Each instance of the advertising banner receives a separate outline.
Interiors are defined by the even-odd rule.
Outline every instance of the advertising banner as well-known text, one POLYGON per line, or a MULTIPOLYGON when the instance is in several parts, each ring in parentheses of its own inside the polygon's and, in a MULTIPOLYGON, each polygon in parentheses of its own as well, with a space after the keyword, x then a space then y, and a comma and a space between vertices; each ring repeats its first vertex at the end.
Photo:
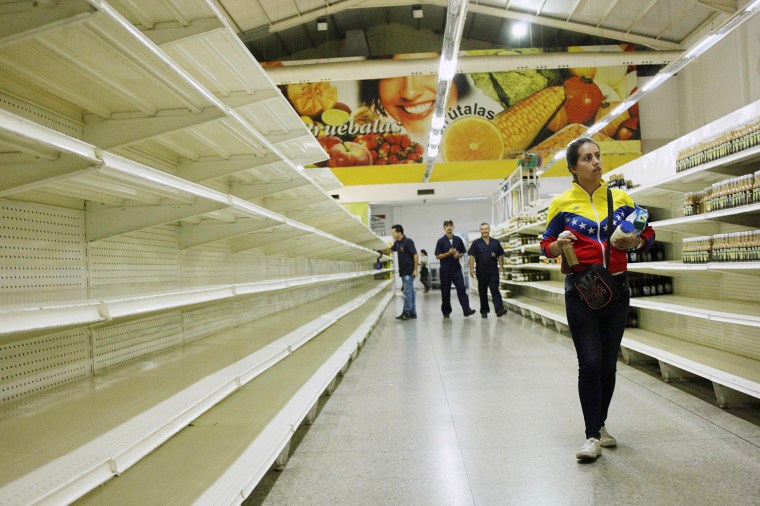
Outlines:
MULTIPOLYGON (((546 161, 603 116, 637 88, 636 66, 622 66, 500 71, 456 75, 451 86, 443 135, 435 164, 434 179, 441 181, 500 179, 511 173, 524 153, 535 153, 546 161)), ((328 166, 344 184, 419 182, 424 173, 427 151, 427 142, 437 90, 437 75, 413 75, 370 80, 291 84, 282 87, 284 94, 330 156, 321 166, 328 166)), ((633 106, 592 137, 600 143, 607 171, 641 155, 638 107, 633 106)), ((462 55, 504 55, 542 52, 538 49, 470 51, 462 55)), ((569 48, 568 51, 624 51, 623 46, 569 48)), ((567 176, 565 163, 559 163, 544 175, 567 176)), ((431 57, 426 55, 397 55, 393 58, 431 57)))

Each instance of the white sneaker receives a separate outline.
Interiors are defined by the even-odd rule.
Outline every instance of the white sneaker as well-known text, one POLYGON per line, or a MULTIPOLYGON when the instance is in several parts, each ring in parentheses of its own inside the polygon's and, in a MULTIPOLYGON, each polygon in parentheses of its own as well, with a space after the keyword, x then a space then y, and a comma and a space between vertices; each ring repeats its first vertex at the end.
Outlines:
POLYGON ((593 460, 600 456, 602 452, 602 449, 600 440, 595 438, 588 438, 580 449, 576 453, 576 458, 580 460, 593 460))
POLYGON ((600 439, 601 447, 606 448, 613 447, 617 446, 617 442, 615 438, 609 434, 604 426, 600 430, 600 439))

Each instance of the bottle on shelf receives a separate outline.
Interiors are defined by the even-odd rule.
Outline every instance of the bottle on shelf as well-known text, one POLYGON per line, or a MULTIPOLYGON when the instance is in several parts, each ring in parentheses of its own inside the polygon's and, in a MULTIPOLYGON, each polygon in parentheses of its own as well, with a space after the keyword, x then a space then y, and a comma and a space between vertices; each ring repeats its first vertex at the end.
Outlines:
POLYGON ((664 252, 662 244, 656 242, 653 244, 654 256, 654 261, 663 261, 664 259, 664 252))
POLYGON ((683 149, 677 153, 676 162, 676 171, 680 172, 751 148, 760 144, 760 117, 745 124, 683 149))
POLYGON ((628 317, 626 327, 637 328, 638 326, 638 310, 634 307, 629 307, 628 317))
POLYGON ((650 286, 649 281, 649 275, 645 275, 643 279, 640 280, 640 288, 641 286, 640 295, 643 296, 650 296, 651 294, 650 286))
POLYGON ((638 278, 631 276, 629 279, 629 285, 631 292, 631 297, 641 297, 641 286, 638 278))

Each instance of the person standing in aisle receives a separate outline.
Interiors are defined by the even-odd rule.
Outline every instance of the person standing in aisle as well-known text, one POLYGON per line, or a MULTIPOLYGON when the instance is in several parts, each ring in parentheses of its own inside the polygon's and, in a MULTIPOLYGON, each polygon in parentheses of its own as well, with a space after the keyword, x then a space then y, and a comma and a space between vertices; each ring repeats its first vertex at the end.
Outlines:
POLYGON ((441 307, 444 318, 449 318, 452 310, 450 299, 451 284, 453 283, 456 289, 459 302, 466 318, 476 312, 470 308, 469 300, 464 283, 460 260, 466 251, 463 240, 453 234, 454 225, 452 220, 445 220, 443 226, 445 233, 436 243, 435 256, 440 262, 439 274, 441 285, 442 302, 441 307))
POLYGON ((503 316, 506 312, 499 289, 500 279, 500 273, 503 272, 504 250, 499 240, 490 236, 490 224, 483 222, 480 227, 481 237, 472 242, 468 251, 470 275, 477 278, 480 303, 480 311, 482 318, 486 318, 489 312, 488 291, 490 291, 497 318, 503 316))
POLYGON ((403 313, 396 318, 402 320, 417 319, 416 304, 414 285, 414 280, 417 275, 418 263, 418 255, 413 241, 409 238, 405 236, 403 227, 399 224, 396 224, 391 227, 391 235, 394 240, 392 247, 386 250, 386 254, 390 254, 391 250, 397 252, 399 275, 402 280, 402 285, 404 301, 403 309, 403 313))
POLYGON ((431 287, 430 273, 428 267, 429 263, 429 259, 426 250, 421 249, 419 258, 420 276, 420 280, 424 287, 424 293, 428 293, 431 287))
POLYGON ((617 440, 610 435, 605 426, 609 406, 614 392, 617 358, 629 310, 629 288, 627 272, 627 249, 647 250, 652 246, 655 236, 654 230, 648 225, 639 236, 633 235, 614 239, 610 245, 609 237, 617 224, 635 209, 634 201, 621 189, 611 188, 613 217, 613 224, 607 224, 608 209, 607 184, 602 178, 602 160, 599 146, 593 139, 585 137, 571 141, 566 150, 567 165, 573 177, 573 186, 553 200, 549 206, 546 229, 541 239, 541 249, 546 256, 552 258, 559 256, 563 247, 571 245, 579 262, 565 278, 565 300, 567 319, 579 363, 578 390, 584 419, 586 440, 576 454, 578 460, 593 460, 601 455, 602 447, 616 447, 617 440), (605 265, 605 248, 610 252, 608 270, 623 289, 624 297, 598 312, 589 308, 573 284, 574 277, 592 264, 605 265))

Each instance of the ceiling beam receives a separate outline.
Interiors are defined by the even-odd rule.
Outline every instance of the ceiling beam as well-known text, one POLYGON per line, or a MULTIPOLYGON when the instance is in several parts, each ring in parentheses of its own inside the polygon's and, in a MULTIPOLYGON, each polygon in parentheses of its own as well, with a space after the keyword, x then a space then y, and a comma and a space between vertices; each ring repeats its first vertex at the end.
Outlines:
POLYGON ((699 0, 695 2, 697 4, 713 10, 733 15, 739 9, 737 0, 699 0))
MULTIPOLYGON (((499 7, 477 3, 468 6, 468 13, 476 13, 488 15, 499 18, 511 19, 599 37, 639 44, 659 50, 677 50, 684 48, 679 44, 641 35, 633 34, 617 30, 613 30, 577 22, 544 16, 540 16, 514 11, 499 7)), ((274 32, 312 21, 318 17, 343 11, 352 8, 358 9, 410 5, 420 2, 409 0, 344 0, 334 2, 328 7, 322 7, 277 23, 272 23, 269 27, 269 33, 274 32)), ((426 0, 425 4, 447 7, 447 0, 426 0)), ((245 39, 246 32, 240 36, 245 39)), ((578 7, 577 3, 574 8, 578 7)))
MULTIPOLYGON (((525 69, 547 69, 585 67, 601 67, 623 65, 663 65, 669 63, 682 55, 682 51, 611 51, 609 52, 576 52, 572 53, 560 52, 514 55, 466 56, 458 59, 457 66, 457 73, 492 72, 525 69)), ((437 74, 440 64, 438 58, 427 58, 408 60, 360 60, 329 62, 321 61, 317 64, 292 65, 266 68, 269 77, 278 85, 303 82, 319 82, 356 80, 358 75, 363 79, 377 79, 401 76, 429 74, 437 74)))
MULTIPOLYGON (((539 16, 512 11, 506 11, 501 8, 479 4, 469 6, 468 11, 499 17, 523 21, 528 23, 550 27, 562 30, 571 31, 604 38, 639 44, 657 50, 679 50, 683 48, 679 43, 660 40, 647 36, 633 34, 611 29, 544 16, 539 16)), ((427 3, 444 4, 442 0, 434 0, 427 3)))
MULTIPOLYGON (((259 27, 243 32, 238 35, 245 41, 250 41, 270 33, 274 33, 314 21, 320 17, 326 17, 354 7, 365 2, 365 0, 344 0, 334 2, 328 6, 322 6, 309 10, 274 23, 270 23, 266 31, 259 27)), ((387 6, 386 2, 381 6, 387 6)))

